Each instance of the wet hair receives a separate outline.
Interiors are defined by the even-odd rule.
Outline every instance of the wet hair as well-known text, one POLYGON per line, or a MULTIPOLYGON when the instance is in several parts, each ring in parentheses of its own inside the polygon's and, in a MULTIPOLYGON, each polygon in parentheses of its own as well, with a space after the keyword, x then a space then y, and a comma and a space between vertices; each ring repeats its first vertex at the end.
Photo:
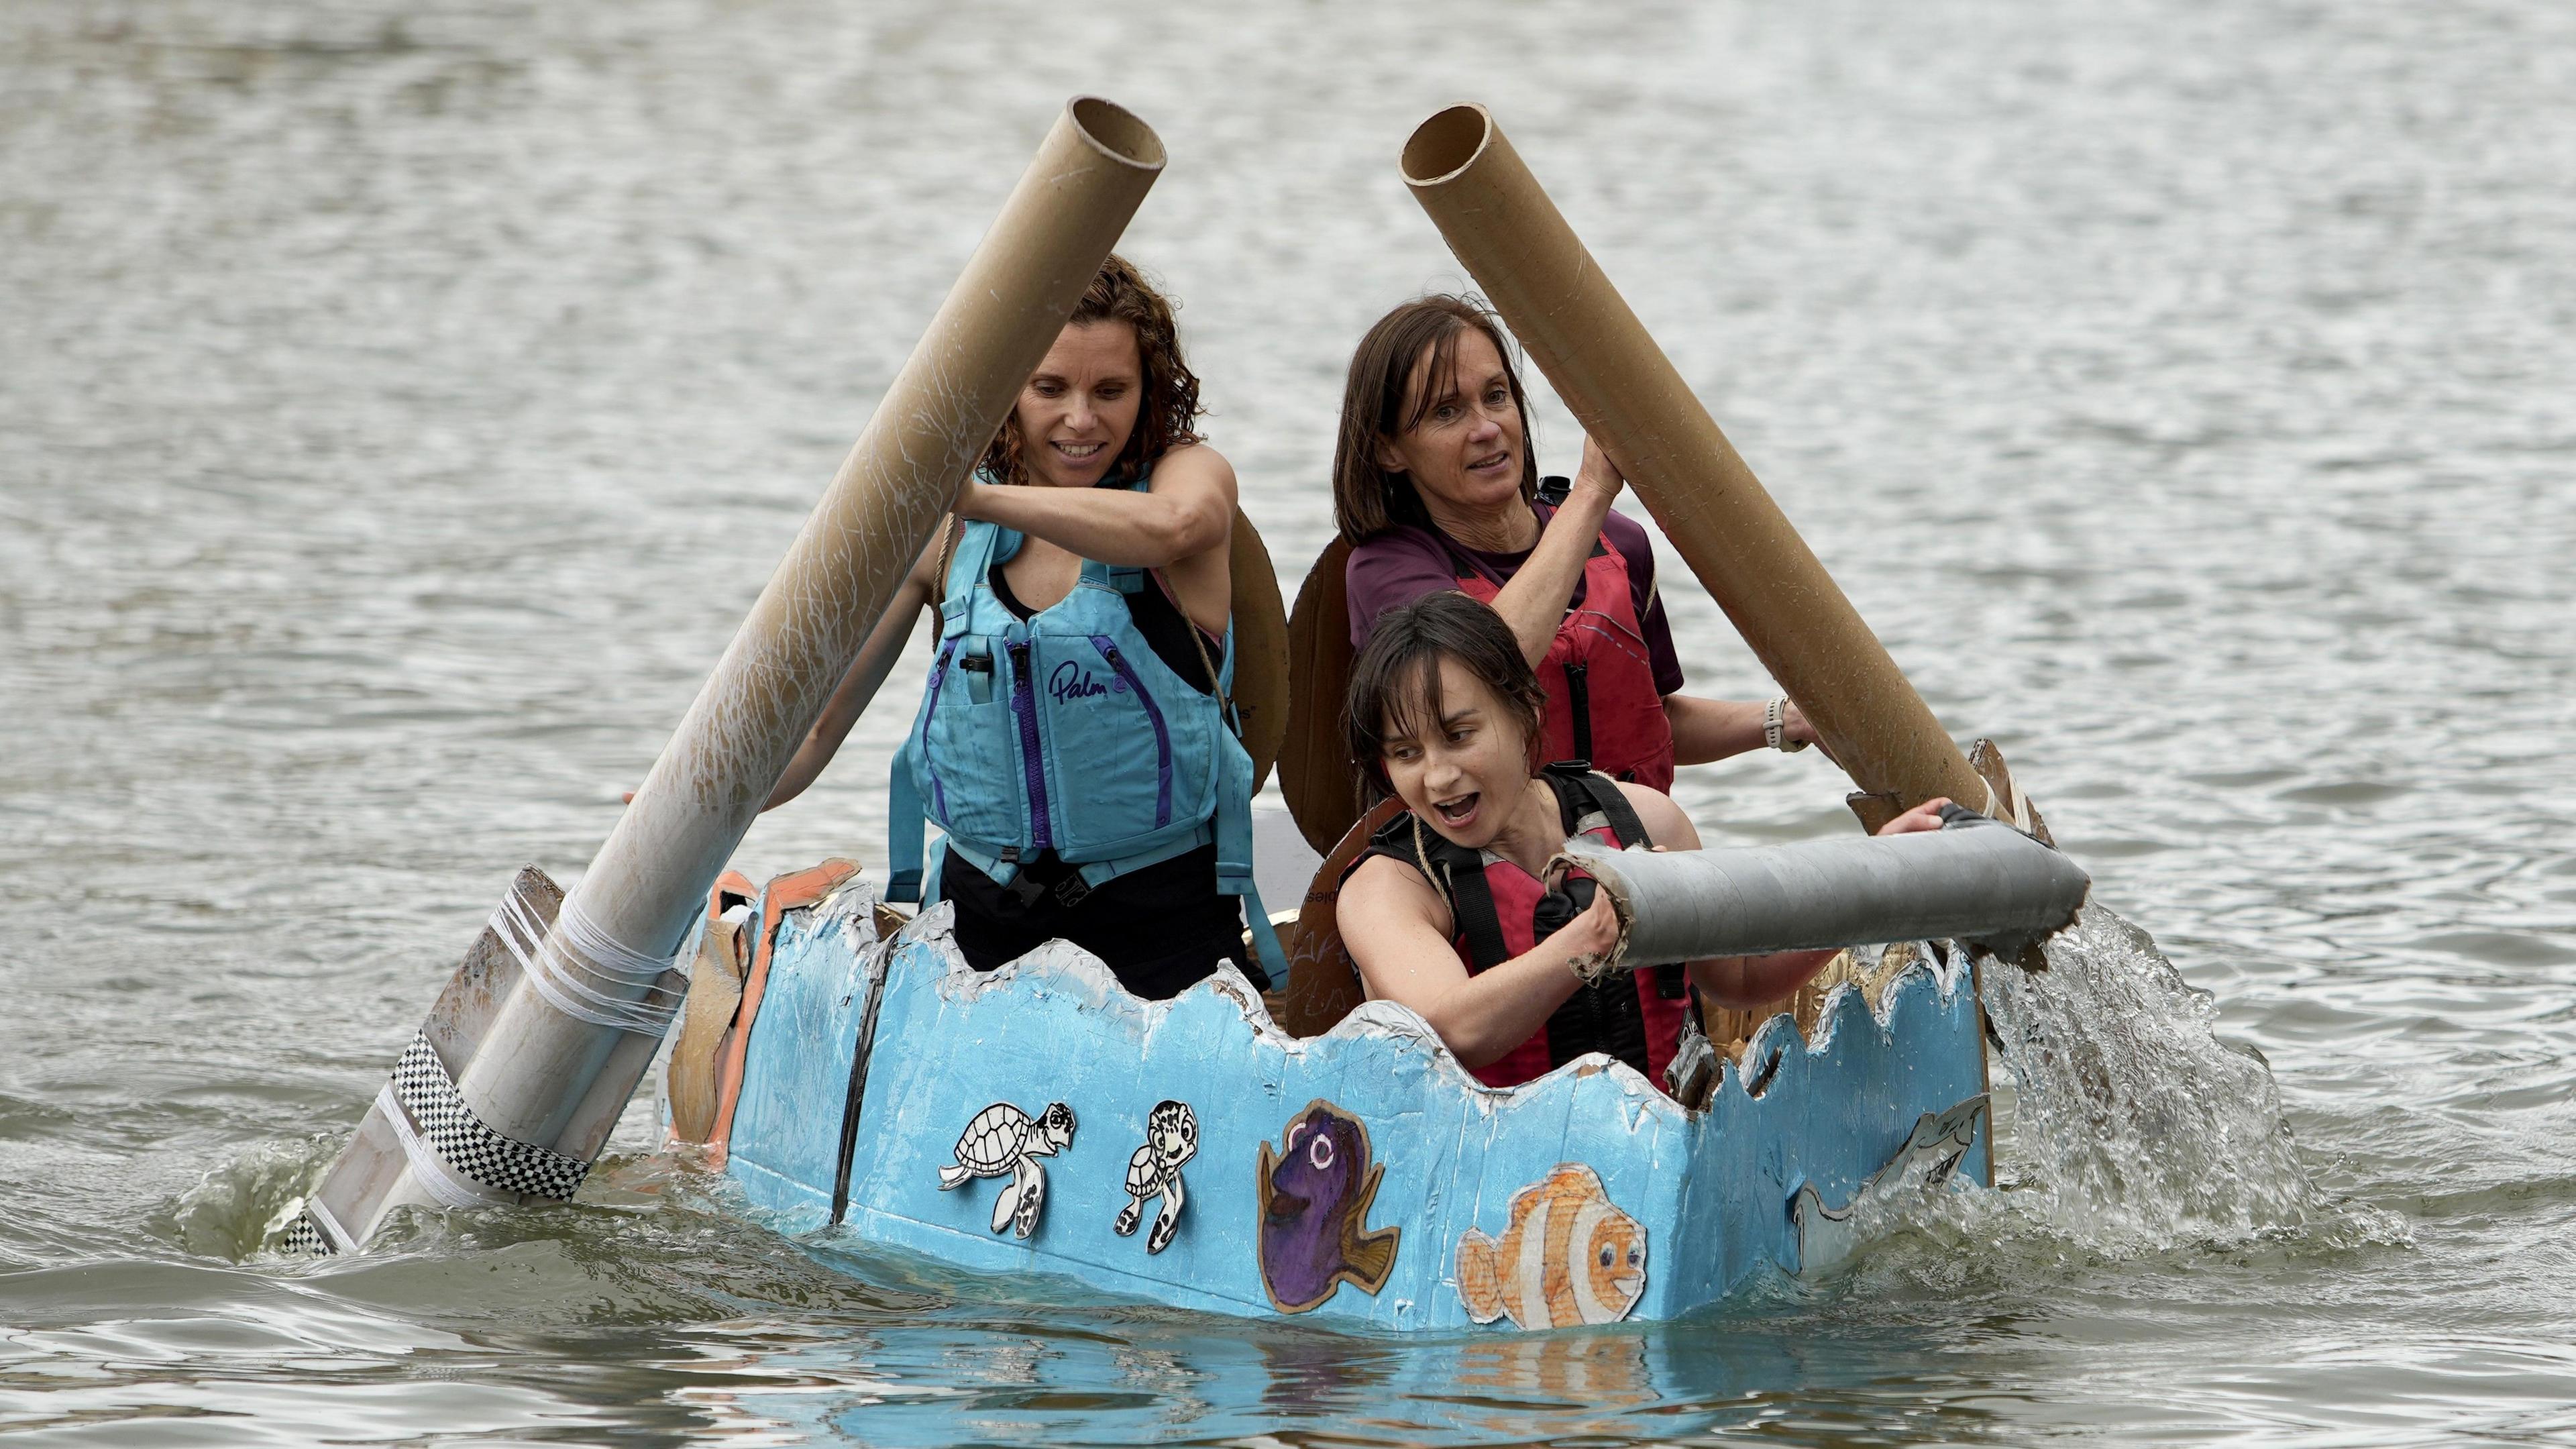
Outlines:
POLYGON ((1378 461, 1382 447, 1416 428, 1446 393, 1460 339, 1472 328, 1494 344, 1523 426, 1523 469, 1520 487, 1524 500, 1536 497, 1535 450, 1527 399, 1508 338, 1494 314, 1479 299, 1440 293, 1404 303, 1383 316, 1360 340, 1348 372, 1333 467, 1335 521, 1343 539, 1355 545, 1399 523, 1429 528, 1429 517, 1411 480, 1378 461), (1418 371, 1425 382, 1417 391, 1412 382, 1418 371))
MULTIPOLYGON (((1183 358, 1173 304, 1131 263, 1114 253, 1108 257, 1068 318, 1068 326, 1113 321, 1128 323, 1136 336, 1141 367, 1139 415, 1133 430, 1109 477, 1136 477, 1148 471, 1174 448, 1203 441, 1193 426, 1201 414, 1200 383, 1183 358)), ((1030 479, 1023 460, 1015 405, 978 464, 980 473, 990 482, 1025 485, 1030 479)))
POLYGON ((1504 716, 1521 730, 1526 746, 1536 748, 1546 697, 1511 628, 1491 608, 1461 592, 1440 591, 1385 612, 1351 669, 1343 719, 1351 757, 1384 784, 1383 743, 1390 734, 1422 739, 1446 713, 1441 684, 1441 662, 1454 659, 1500 702, 1504 716))

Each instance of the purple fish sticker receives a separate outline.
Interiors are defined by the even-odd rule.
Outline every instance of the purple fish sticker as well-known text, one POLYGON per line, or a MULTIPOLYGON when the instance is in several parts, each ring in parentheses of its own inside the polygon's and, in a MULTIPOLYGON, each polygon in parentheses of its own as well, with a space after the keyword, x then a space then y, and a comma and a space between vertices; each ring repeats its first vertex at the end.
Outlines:
POLYGON ((1274 1306, 1283 1313, 1301 1313, 1319 1306, 1345 1281, 1374 1296, 1391 1274, 1400 1240, 1401 1228, 1366 1229, 1365 1222, 1385 1169, 1371 1163, 1367 1129, 1356 1117, 1318 1098, 1289 1123, 1278 1150, 1263 1142, 1260 1155, 1258 1254, 1263 1281, 1274 1306))

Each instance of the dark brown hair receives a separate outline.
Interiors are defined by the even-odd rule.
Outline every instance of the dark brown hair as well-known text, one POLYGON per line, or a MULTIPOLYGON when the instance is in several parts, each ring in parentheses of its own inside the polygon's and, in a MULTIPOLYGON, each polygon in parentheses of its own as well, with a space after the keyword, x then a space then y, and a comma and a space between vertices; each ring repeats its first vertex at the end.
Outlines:
MULTIPOLYGON (((1133 264, 1112 253, 1072 311, 1068 326, 1115 320, 1129 324, 1136 336, 1142 372, 1139 418, 1110 476, 1136 477, 1149 470, 1171 449, 1203 441, 1193 425, 1202 412, 1199 381, 1183 360, 1173 306, 1133 264)), ((988 481, 1010 484, 1028 483, 1015 407, 980 460, 979 469, 988 481)))
POLYGON ((1385 612, 1352 668, 1345 698, 1344 723, 1351 757, 1384 783, 1383 749, 1389 733, 1419 738, 1444 716, 1440 663, 1454 658, 1501 702, 1505 717, 1520 728, 1526 746, 1536 747, 1546 697, 1511 628, 1491 608, 1461 592, 1440 591, 1385 612))
POLYGON ((1470 327, 1486 336, 1500 357, 1522 425, 1524 467, 1520 485, 1524 500, 1536 498, 1535 448, 1527 401, 1510 342, 1497 319, 1480 300, 1440 293, 1407 302, 1390 311, 1369 329, 1356 348, 1348 373, 1333 466, 1335 520, 1342 538, 1354 545, 1398 523, 1429 527, 1428 515, 1411 480, 1382 466, 1378 455, 1385 444, 1413 430, 1445 394, 1459 340, 1470 327), (1418 371, 1425 381, 1419 390, 1412 385, 1418 371))

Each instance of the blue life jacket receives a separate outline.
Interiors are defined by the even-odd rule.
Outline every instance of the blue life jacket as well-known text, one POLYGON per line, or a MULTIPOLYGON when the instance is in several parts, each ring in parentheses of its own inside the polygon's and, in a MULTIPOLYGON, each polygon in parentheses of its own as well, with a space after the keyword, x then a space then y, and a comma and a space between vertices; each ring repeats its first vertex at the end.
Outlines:
MULTIPOLYGON (((1234 666, 1231 620, 1217 662, 1218 692, 1204 694, 1164 662, 1134 623, 1128 596, 1159 586, 1148 570, 1084 562, 1077 583, 1062 601, 1022 621, 993 592, 990 570, 1018 553, 1025 535, 980 520, 965 525, 946 578, 939 641, 919 715, 891 770, 889 900, 937 900, 939 868, 947 852, 964 857, 1000 885, 1009 885, 1022 863, 1050 849, 1090 887, 1215 842, 1218 892, 1240 897, 1261 963, 1277 985, 1285 982, 1286 965, 1253 884, 1250 809, 1253 763, 1224 714, 1234 666), (946 835, 924 866, 924 803, 946 835)), ((1103 486, 1142 489, 1141 479, 1103 486)))

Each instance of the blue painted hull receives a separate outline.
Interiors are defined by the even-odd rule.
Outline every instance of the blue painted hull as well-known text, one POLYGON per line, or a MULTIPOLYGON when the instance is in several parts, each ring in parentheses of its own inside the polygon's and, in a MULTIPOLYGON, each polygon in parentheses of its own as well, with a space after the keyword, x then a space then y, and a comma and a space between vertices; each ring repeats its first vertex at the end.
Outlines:
MULTIPOLYGON (((1471 1230, 1502 1239, 1515 1196, 1567 1162, 1589 1166, 1612 1204, 1644 1228, 1646 1283, 1626 1318, 1667 1319, 1716 1303, 1765 1272, 1799 1270, 1798 1195, 1838 1207, 1905 1150, 1923 1118, 1977 1099, 1984 1090, 1980 1013, 1965 964, 1910 966, 1885 988, 1875 1015, 1855 988, 1835 993, 1812 1048, 1785 1016, 1767 1026, 1747 1054, 1761 1091, 1750 1096, 1730 1064, 1707 1112, 1688 1113, 1626 1066, 1590 1057, 1514 1090, 1488 1089, 1465 1072, 1412 1012, 1371 1002, 1323 1037, 1299 1041, 1274 1028, 1257 995, 1230 969, 1165 1003, 1130 998, 1095 961, 1060 943, 986 976, 970 971, 946 942, 938 909, 880 947, 869 925, 867 893, 859 889, 782 921, 734 1115, 728 1172, 789 1233, 821 1229, 829 1218, 854 1047, 872 988, 882 993, 850 1160, 846 1232, 976 1272, 1058 1275, 1103 1292, 1225 1314, 1277 1316, 1261 1265, 1261 1160, 1311 1102, 1327 1101, 1360 1121, 1383 1179, 1358 1228, 1401 1230, 1392 1269, 1374 1294, 1346 1281, 1306 1317, 1336 1325, 1405 1332, 1475 1327, 1459 1289, 1459 1242, 1471 1230), (1043 1216, 1026 1240, 989 1225, 1009 1175, 940 1187, 967 1125, 991 1103, 1013 1103, 1034 1117, 1061 1101, 1079 1120, 1073 1142, 1045 1159, 1043 1216), (1113 1231, 1149 1112, 1165 1098, 1188 1103, 1200 1130, 1178 1231, 1163 1253, 1113 1231)), ((1972 1181, 1990 1178, 1982 1119, 1954 1170, 1972 1181)))

